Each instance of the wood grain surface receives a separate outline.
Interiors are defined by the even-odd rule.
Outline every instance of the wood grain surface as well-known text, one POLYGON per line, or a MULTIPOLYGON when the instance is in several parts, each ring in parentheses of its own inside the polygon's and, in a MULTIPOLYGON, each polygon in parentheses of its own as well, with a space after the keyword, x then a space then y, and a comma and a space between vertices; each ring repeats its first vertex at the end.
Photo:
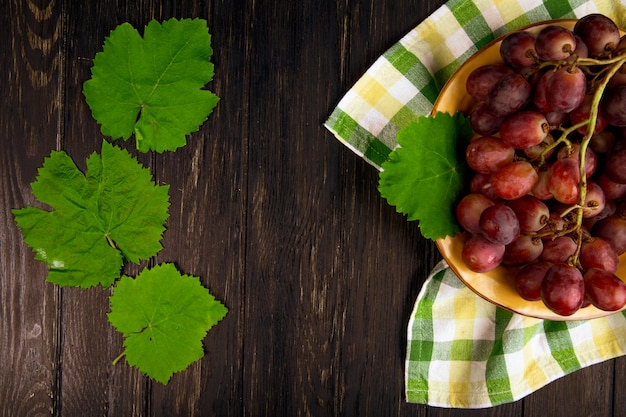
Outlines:
POLYGON ((622 387, 626 381, 626 360, 615 359, 576 372, 515 403, 483 410, 453 410, 405 403, 404 396, 404 354, 407 325, 413 303, 427 275, 441 257, 432 243, 421 237, 417 223, 409 223, 382 199, 377 190, 378 172, 336 141, 322 125, 337 102, 379 55, 440 6, 444 1, 386 0, 289 1, 109 0, 80 2, 68 0, 6 0, 0 4, 0 240, 0 416, 508 416, 623 416, 626 408, 622 387), (61 289, 44 281, 48 270, 25 244, 9 210, 37 204, 29 187, 43 161, 53 150, 65 150, 83 170, 86 156, 99 149, 103 137, 82 96, 82 85, 90 76, 91 62, 111 30, 125 21, 140 29, 151 20, 172 18, 207 18, 214 50, 215 77, 208 87, 222 98, 214 112, 183 149, 163 154, 137 154, 131 141, 116 144, 127 148, 153 172, 156 182, 170 185, 171 208, 162 250, 153 260, 124 269, 130 275, 159 262, 173 262, 185 273, 199 276, 212 293, 229 307, 229 314, 204 339, 205 357, 164 385, 150 381, 123 361, 113 366, 112 361, 123 349, 121 336, 107 323, 109 289, 61 289))

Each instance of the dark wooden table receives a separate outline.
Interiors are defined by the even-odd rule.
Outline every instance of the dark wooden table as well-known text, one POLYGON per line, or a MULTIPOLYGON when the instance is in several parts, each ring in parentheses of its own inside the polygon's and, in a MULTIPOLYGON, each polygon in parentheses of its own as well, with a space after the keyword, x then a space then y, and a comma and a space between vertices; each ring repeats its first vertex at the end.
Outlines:
MULTIPOLYGON (((409 223, 382 199, 377 190, 378 173, 333 138, 322 124, 339 99, 377 57, 442 4, 442 0, 243 1, 239 0, 194 1, 142 0, 124 1, 6 0, 0 8, 0 180, 0 416, 62 415, 67 416, 244 416, 624 416, 625 405, 626 359, 609 360, 561 379, 518 402, 485 410, 452 410, 409 404, 404 401, 404 367, 405 331, 413 303, 426 276, 440 258, 434 244, 421 237, 416 223, 409 223), (30 186, 42 161, 53 150, 66 150, 83 170, 86 155, 99 150, 102 137, 82 95, 82 83, 89 78, 93 58, 112 28, 126 21, 141 29, 150 19, 200 17, 208 20, 214 47, 215 78, 208 87, 222 98, 217 108, 187 146, 175 153, 138 155, 141 162, 150 168, 158 182, 170 184, 171 208, 162 250, 152 262, 175 262, 183 272, 197 276, 231 311, 204 341, 206 356, 183 373, 176 374, 167 386, 152 382, 122 361, 114 367, 110 362, 122 351, 122 338, 107 322, 109 290, 61 289, 45 282, 46 266, 35 259, 16 226, 9 209, 34 204, 30 186)), ((130 275, 139 272, 138 266, 125 268, 130 275)))

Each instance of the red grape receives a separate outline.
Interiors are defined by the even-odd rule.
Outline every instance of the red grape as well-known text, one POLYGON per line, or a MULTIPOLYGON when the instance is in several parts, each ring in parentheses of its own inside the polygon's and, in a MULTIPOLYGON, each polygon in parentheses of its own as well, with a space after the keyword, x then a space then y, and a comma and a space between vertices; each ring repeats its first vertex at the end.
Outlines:
POLYGON ((480 229, 483 237, 492 242, 497 244, 506 245, 512 242, 518 236, 520 231, 519 222, 513 210, 509 207, 501 203, 497 203, 488 207, 483 210, 479 220, 480 229))
POLYGON ((486 136, 494 134, 498 132, 504 119, 503 117, 493 115, 486 107, 485 103, 483 102, 475 106, 470 115, 470 125, 475 133, 486 136))
POLYGON ((498 199, 498 197, 493 190, 492 181, 492 176, 489 174, 477 173, 479 172, 475 173, 470 182, 470 193, 479 193, 483 194, 492 200, 498 199))
POLYGON ((618 28, 614 22, 609 18, 600 14, 590 14, 579 19, 576 23, 573 30, 583 41, 587 46, 590 56, 595 57, 602 57, 608 55, 609 52, 616 47, 620 40, 620 33, 618 28))
POLYGON ((548 123, 543 113, 535 111, 521 111, 507 117, 502 123, 500 127, 500 136, 502 141, 511 147, 524 150, 543 142, 548 132, 548 123))
POLYGON ((618 256, 626 252, 626 219, 616 214, 607 217, 595 223, 592 232, 594 236, 601 237, 609 241, 616 252, 618 256))
POLYGON ((569 30, 561 26, 553 25, 548 25, 542 29, 537 36, 535 42, 535 49, 538 57, 544 61, 563 60, 569 58, 576 48, 576 39, 573 33, 569 30))
POLYGON ((540 230, 548 223, 550 212, 547 205, 536 197, 531 195, 525 195, 518 199, 506 201, 506 204, 513 209, 518 219, 520 226, 520 230, 522 233, 535 232, 540 230))
POLYGON ((504 245, 492 243, 480 235, 474 235, 465 242, 462 251, 462 259, 468 268, 475 272, 487 272, 494 269, 501 264, 505 249, 504 245))
POLYGON ((592 268, 585 273, 584 278, 584 283, 586 295, 593 305, 601 310, 610 311, 616 311, 622 309, 626 303, 626 285, 614 274, 605 270, 596 268, 592 268))
POLYGON ((467 147, 466 152, 466 159, 469 166, 474 170, 481 173, 487 174, 495 172, 512 161, 515 153, 515 149, 503 143, 500 138, 489 136, 484 136, 471 141, 467 147))
POLYGON ((524 266, 518 272, 515 277, 515 288, 522 298, 531 301, 537 301, 541 299, 541 284, 548 270, 553 265, 548 262, 534 262, 524 266))
POLYGON ((567 236, 560 236, 553 239, 546 239, 544 242, 543 251, 539 258, 540 260, 555 263, 564 263, 574 254, 577 248, 577 245, 571 237, 567 236))
POLYGON ((493 114, 497 116, 506 116, 519 110, 529 101, 531 90, 531 85, 523 76, 517 73, 513 73, 505 76, 496 83, 489 93, 485 102, 488 110, 493 114))
POLYGON ((607 123, 616 126, 626 126, 626 83, 606 91, 602 101, 602 107, 607 123))
POLYGON ((520 68, 532 66, 537 61, 533 58, 536 56, 535 45, 535 37, 531 33, 524 31, 520 31, 518 32, 514 32, 504 38, 500 46, 500 54, 504 62, 508 65, 514 68, 520 68))
POLYGON ((604 192, 601 187, 597 183, 592 181, 587 181, 587 189, 585 197, 585 201, 583 207, 583 218, 592 218, 598 215, 603 211, 606 204, 606 198, 604 192))
POLYGON ((538 174, 532 165, 526 161, 516 161, 507 164, 494 173, 492 177, 492 182, 494 191, 500 198, 509 200, 519 198, 524 195, 529 194, 538 181, 538 174))
POLYGON ((562 316, 569 316, 575 313, 583 304, 585 284, 581 272, 575 267, 562 263, 551 266, 546 273, 541 285, 541 297, 544 303, 549 309, 562 316))
POLYGON ((599 237, 594 237, 582 243, 579 260, 584 271, 593 268, 600 268, 612 273, 616 273, 619 263, 619 258, 609 241, 599 237))
POLYGON ((602 174, 597 178, 597 182, 604 192, 605 196, 607 200, 614 200, 626 197, 626 184, 621 183, 617 183, 609 179, 606 174, 602 174))
POLYGON ((479 225, 480 217, 484 209, 495 204, 494 202, 483 194, 473 193, 463 197, 456 207, 456 217, 463 228, 467 231, 473 233, 480 233, 481 229, 479 225))
MULTIPOLYGON (((579 169, 579 163, 580 143, 573 143, 570 148, 565 147, 561 148, 557 154, 557 159, 562 159, 569 158, 575 160, 578 171, 579 169)), ((597 167, 598 161, 597 156, 593 150, 588 147, 585 154, 585 174, 588 179, 595 171, 597 167)))
POLYGON ((541 239, 527 235, 519 235, 514 241, 505 246, 505 251, 502 263, 506 265, 524 265, 537 260, 543 250, 543 242, 541 239))
POLYGON ((578 163, 574 158, 566 158, 555 161, 551 168, 551 173, 549 181, 549 189, 551 193, 557 201, 568 204, 572 204, 577 202, 579 197, 579 191, 578 186, 580 179, 578 163))
POLYGON ((585 96, 587 83, 584 72, 578 67, 561 67, 553 73, 546 83, 545 89, 547 103, 551 111, 564 113, 568 113, 577 108, 582 102, 585 96))
POLYGON ((540 170, 538 173, 538 178, 537 182, 531 191, 531 194, 541 200, 549 200, 553 198, 553 196, 549 189, 549 183, 551 175, 550 170, 540 170))
POLYGON ((508 66, 501 64, 480 66, 471 72, 466 81, 466 90, 470 95, 480 101, 484 101, 492 87, 505 75, 513 73, 513 70, 508 66))
POLYGON ((626 141, 622 140, 616 142, 612 150, 608 154, 604 166, 604 172, 608 178, 612 181, 623 184, 626 184, 626 141))

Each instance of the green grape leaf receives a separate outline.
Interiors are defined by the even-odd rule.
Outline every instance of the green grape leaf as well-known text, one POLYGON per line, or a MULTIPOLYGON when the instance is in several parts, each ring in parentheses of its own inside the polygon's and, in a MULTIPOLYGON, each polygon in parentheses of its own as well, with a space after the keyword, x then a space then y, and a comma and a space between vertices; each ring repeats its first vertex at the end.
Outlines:
POLYGON ((212 55, 211 40, 206 21, 202 19, 188 19, 178 20, 173 18, 162 23, 153 20, 145 27, 143 39, 132 25, 124 23, 113 30, 105 40, 103 51, 96 54, 91 72, 92 77, 83 84, 83 93, 95 119, 101 126, 102 133, 115 139, 122 138, 127 140, 134 132, 138 148, 140 152, 174 150, 186 144, 186 135, 198 130, 216 105, 219 99, 215 94, 203 88, 214 76, 214 67, 210 60, 212 55))
POLYGON ((389 158, 382 166, 378 187, 381 194, 399 212, 407 215, 408 220, 419 220, 420 231, 424 237, 433 240, 456 234, 460 229, 454 214, 454 204, 464 186, 464 182, 468 175, 463 153, 466 143, 473 133, 467 118, 460 113, 451 116, 446 113, 438 113, 433 117, 424 116, 404 127, 398 132, 397 139, 399 146, 389 154, 389 158))
POLYGON ((109 322, 124 336, 124 355, 128 364, 136 367, 144 374, 163 384, 167 384, 173 373, 181 371, 204 356, 202 342, 208 331, 226 315, 228 309, 213 297, 206 288, 201 285, 199 278, 181 274, 173 264, 166 263, 150 269, 144 269, 135 279, 124 275, 116 285, 110 298, 109 322))
POLYGON ((51 207, 50 211, 30 206, 12 211, 17 225, 21 228, 26 244, 36 252, 36 259, 47 263, 49 267, 47 281, 58 285, 87 288, 100 284, 104 287, 110 286, 119 276, 125 258, 137 264, 141 259, 148 259, 162 249, 160 242, 168 216, 169 200, 169 186, 160 186, 153 183, 151 173, 126 151, 103 141, 101 155, 94 153, 86 160, 87 171, 85 176, 64 151, 52 152, 38 172, 37 180, 31 184, 33 193, 39 201, 51 207))

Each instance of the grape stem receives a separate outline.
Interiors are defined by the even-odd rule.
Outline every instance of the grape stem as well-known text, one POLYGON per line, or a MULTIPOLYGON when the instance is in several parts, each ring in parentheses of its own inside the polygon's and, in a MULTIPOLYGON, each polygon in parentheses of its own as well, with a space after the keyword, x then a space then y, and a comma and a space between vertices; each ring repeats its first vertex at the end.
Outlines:
POLYGON ((580 179, 578 204, 574 205, 569 211, 576 211, 576 221, 572 231, 577 233, 577 248, 572 258, 572 262, 576 267, 578 263, 578 258, 582 244, 582 234, 581 230, 583 219, 583 209, 585 205, 587 193, 587 183, 585 162, 587 149, 596 127, 600 101, 608 83, 612 77, 621 67, 626 61, 626 56, 619 56, 609 61, 602 61, 587 59, 585 61, 593 61, 595 65, 599 62, 609 65, 608 69, 602 80, 597 86, 592 98, 588 119, 577 125, 575 125, 564 131, 562 136, 568 135, 579 127, 586 126, 586 131, 581 141, 578 158, 579 158, 579 175, 580 179))

